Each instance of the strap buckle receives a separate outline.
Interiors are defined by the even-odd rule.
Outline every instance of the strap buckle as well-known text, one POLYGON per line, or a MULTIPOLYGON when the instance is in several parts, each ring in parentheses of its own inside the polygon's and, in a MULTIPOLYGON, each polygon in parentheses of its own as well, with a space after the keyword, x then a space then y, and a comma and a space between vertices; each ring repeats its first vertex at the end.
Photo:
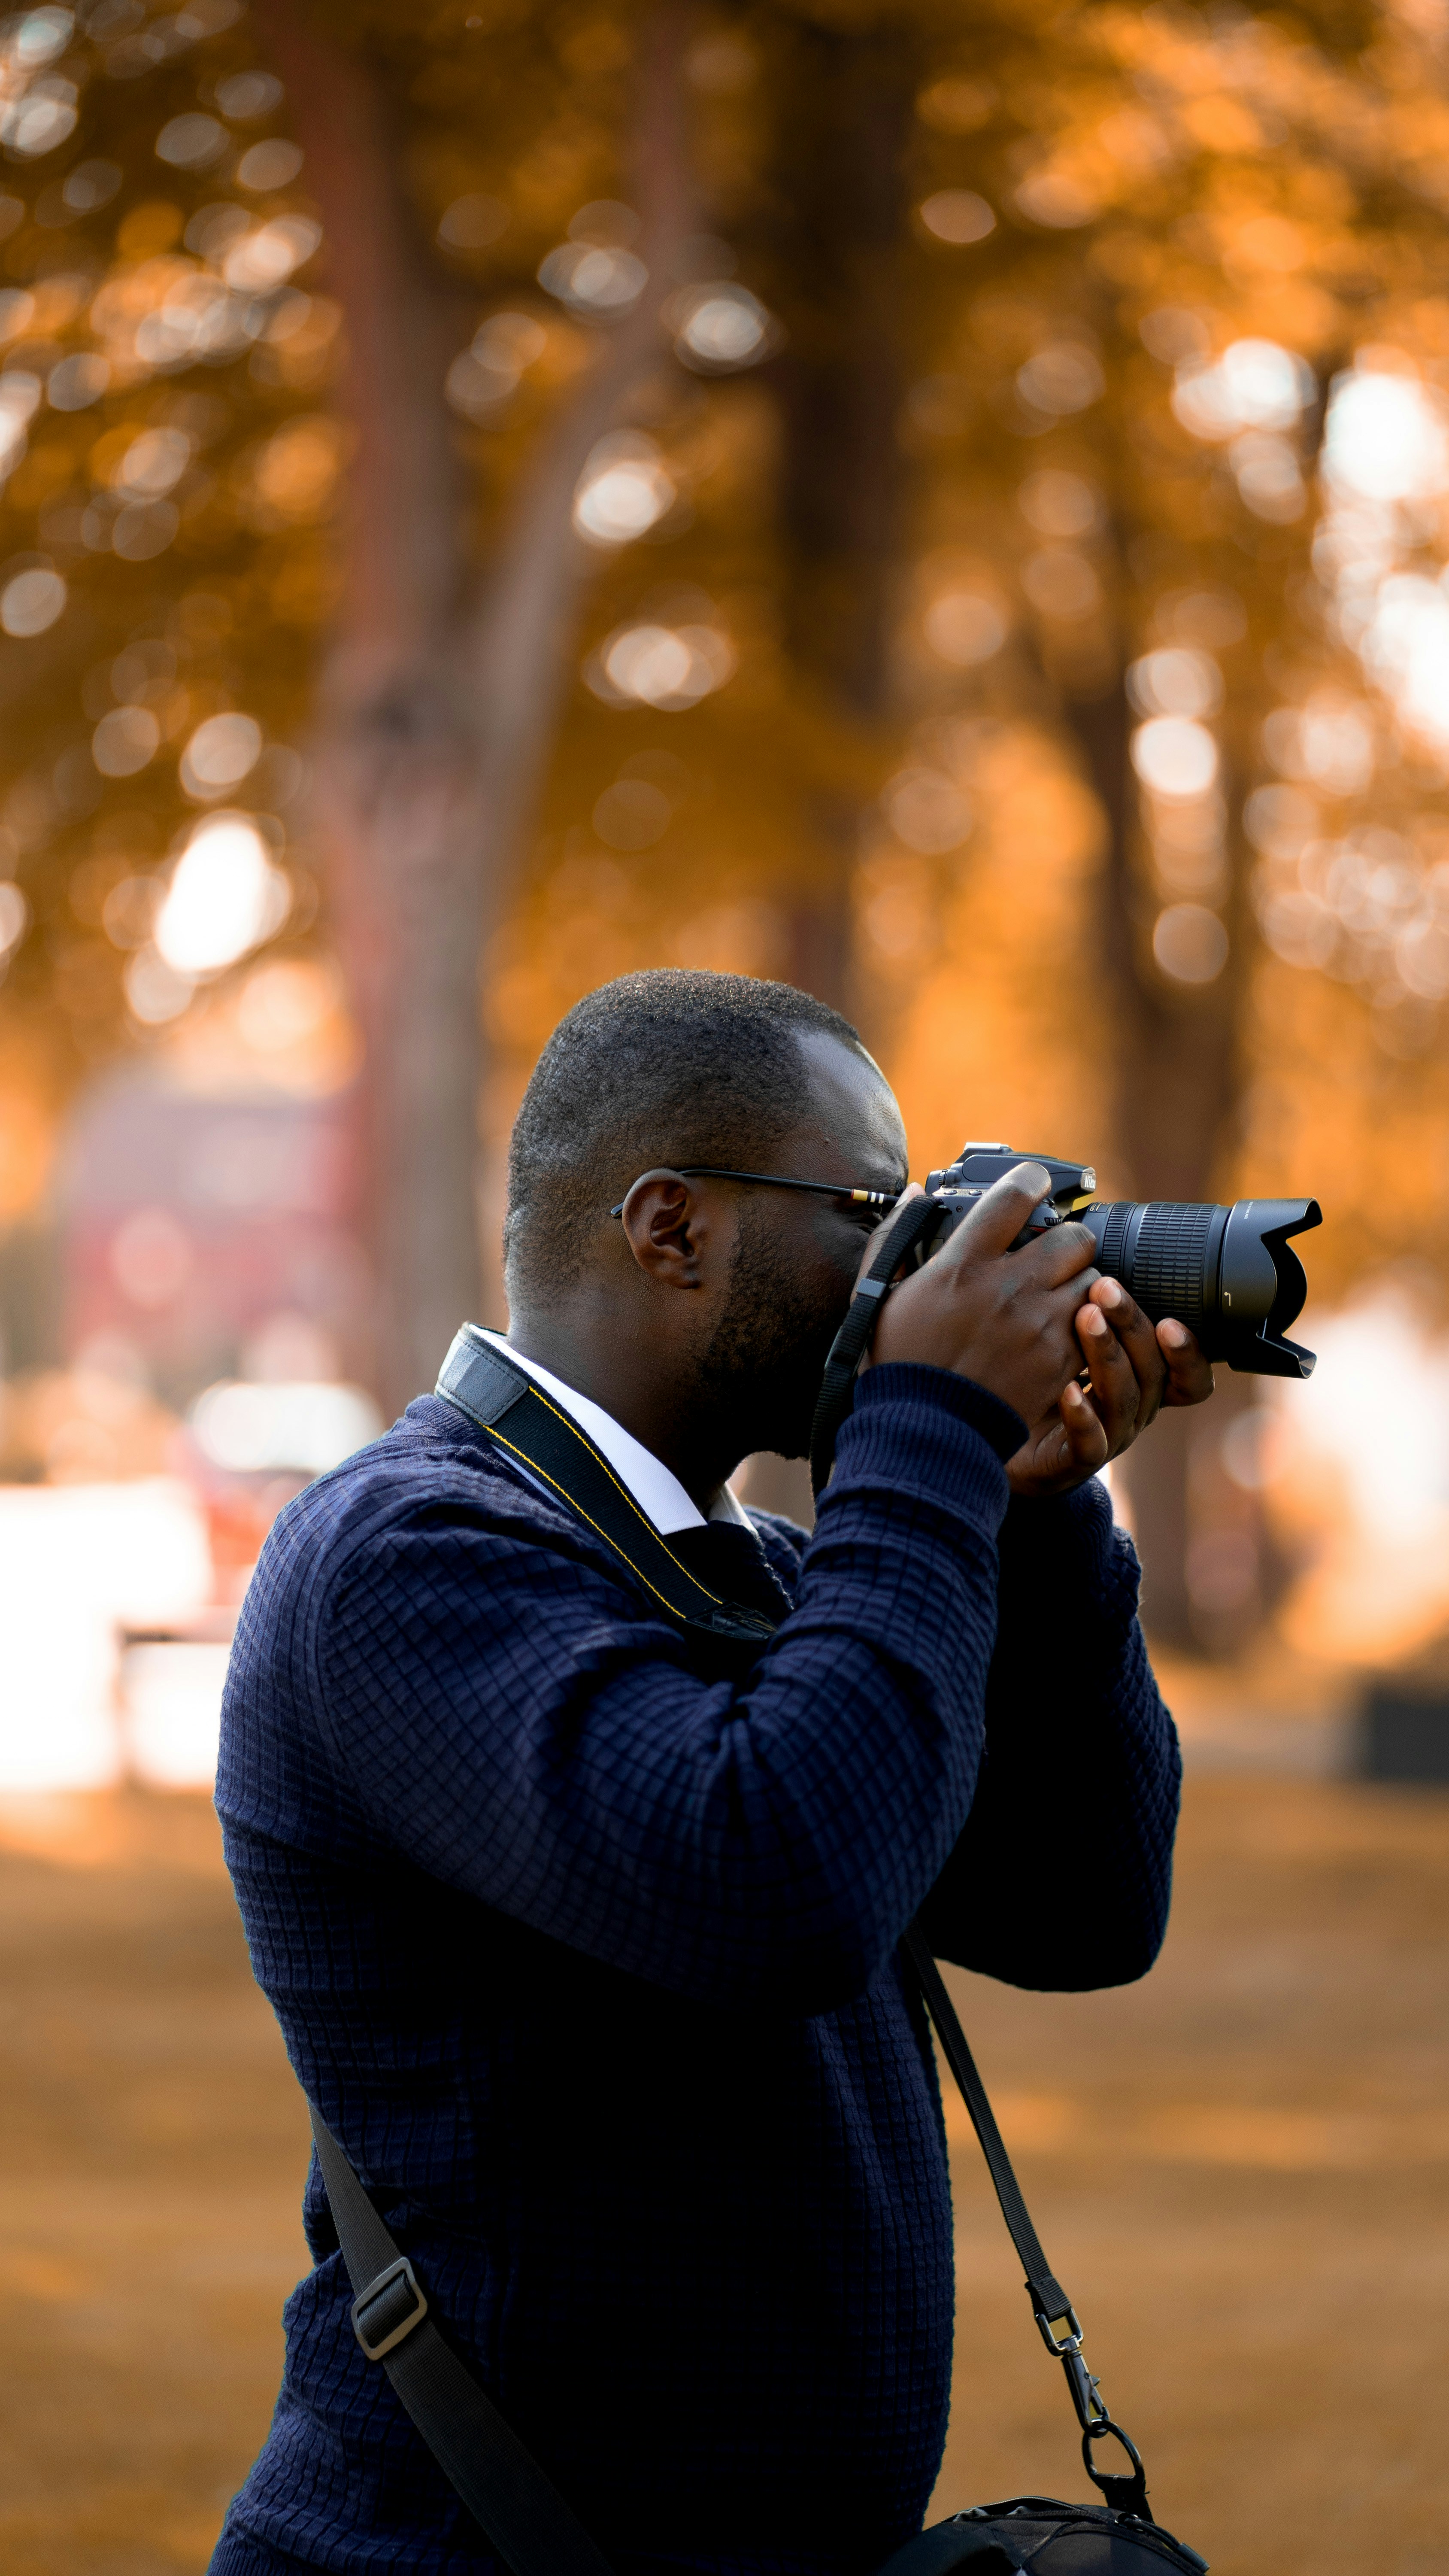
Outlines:
POLYGON ((428 2302, 407 2256, 401 2256, 373 2279, 351 2304, 350 2315, 354 2333, 367 2359, 378 2362, 405 2339, 428 2313, 428 2302), (402 2306, 402 2295, 407 2295, 408 2305, 402 2306))
POLYGON ((1071 2352, 1080 2353, 1084 2330, 1069 2302, 1063 2314, 1052 2319, 1038 2303, 1029 2281, 1027 2285, 1032 2301, 1036 2324, 1051 2358, 1062 2359, 1071 2352), (1053 2328, 1062 2324, 1068 2330, 1059 2340, 1053 2328))
POLYGON ((1113 2426, 1110 2413, 1099 2392, 1099 2380, 1088 2370, 1083 2351, 1083 2330, 1069 2302, 1063 2314, 1051 2318, 1033 2296, 1033 2308, 1038 2329, 1050 2355, 1062 2363, 1075 2410, 1084 2433, 1094 2436, 1113 2426), (1058 2335, 1058 2327, 1066 2330, 1058 2335))
POLYGON ((1064 2353, 1062 2357, 1075 2410, 1084 2433, 1093 2437, 1110 2428, 1114 2429, 1107 2406, 1100 2396, 1099 2379, 1088 2370, 1083 2353, 1077 2349, 1064 2353))

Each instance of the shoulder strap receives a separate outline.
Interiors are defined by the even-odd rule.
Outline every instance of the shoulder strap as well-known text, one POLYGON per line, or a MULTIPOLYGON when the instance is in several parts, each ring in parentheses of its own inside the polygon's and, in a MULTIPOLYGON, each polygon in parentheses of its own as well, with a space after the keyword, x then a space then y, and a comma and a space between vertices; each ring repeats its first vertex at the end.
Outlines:
POLYGON ((621 1559, 657 1608, 686 1628, 704 1631, 713 1639, 748 1646, 757 1654, 773 1633, 774 1621, 717 1595, 681 1561, 584 1429, 474 1326, 465 1323, 453 1340, 434 1391, 466 1414, 500 1448, 540 1477, 621 1559))
POLYGON ((1081 2433, 1085 2470, 1114 2510, 1151 2523, 1142 2459, 1131 2439, 1112 2418, 1082 2352, 1083 2331, 1072 2304, 1051 2271, 1027 2208, 964 2032, 929 1946, 917 1923, 904 1935, 903 1953, 930 2015, 942 2052, 964 2100, 989 2171, 1010 2237, 1022 2265, 1035 2319, 1049 2354, 1062 2362, 1081 2433), (1131 2475, 1110 2473, 1095 2466, 1094 2445, 1107 2437, 1115 2438, 1131 2461, 1131 2475))
POLYGON ((384 2369, 403 2406, 485 2536, 497 2548, 514 2576, 610 2576, 608 2564, 546 2475, 441 2334, 411 2264, 388 2232, 343 2150, 309 2102, 314 2139, 344 2262, 355 2294, 351 2311, 354 2332, 365 2355, 384 2369))
POLYGON ((942 2052, 964 2100, 989 2171, 1009 2234, 1025 2271, 1026 2285, 1039 2326, 1079 2332, 1069 2298, 1053 2275, 1028 2212, 987 2095, 935 1959, 916 1925, 904 1937, 903 1947, 940 2042, 942 2052))

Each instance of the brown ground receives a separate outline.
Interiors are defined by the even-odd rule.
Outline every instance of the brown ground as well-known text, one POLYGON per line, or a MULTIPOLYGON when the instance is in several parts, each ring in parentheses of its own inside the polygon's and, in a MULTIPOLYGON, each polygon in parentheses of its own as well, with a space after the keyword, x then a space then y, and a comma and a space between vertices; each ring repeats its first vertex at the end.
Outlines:
MULTIPOLYGON (((1115 1995, 1035 1999, 962 1979, 966 2016, 1051 2254, 1089 2328, 1088 2356, 1148 2457, 1156 2508, 1228 2576, 1440 2576, 1449 2560, 1449 2446, 1444 2437, 1449 2295, 1449 1798, 1327 1784, 1216 1777, 1191 1787, 1174 1926, 1161 1967, 1143 1987, 1115 1995)), ((0 2259, 8 2334, 0 2407, 0 2567, 13 2576, 200 2576, 229 2493, 264 2433, 280 2362, 279 2305, 304 2258, 297 2216, 306 2126, 272 2022, 252 1986, 203 1802, 138 1798, 13 1805, 0 1813, 1 2050, 0 2259)), ((956 2135, 962 2319, 956 2408, 938 2510, 1028 2488, 1083 2492, 1064 2388, 1040 2347, 973 2146, 956 2135)), ((1042 1889, 1070 1881, 1070 1854, 1042 1855, 1042 1889)))

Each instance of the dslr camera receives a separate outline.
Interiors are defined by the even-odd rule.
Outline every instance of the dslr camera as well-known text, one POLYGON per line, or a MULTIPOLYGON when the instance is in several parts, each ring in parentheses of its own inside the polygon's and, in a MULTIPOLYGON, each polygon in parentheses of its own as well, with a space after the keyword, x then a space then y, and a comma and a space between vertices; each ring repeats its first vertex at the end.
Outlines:
POLYGON ((1192 1330, 1207 1357, 1251 1375, 1305 1379, 1314 1372, 1315 1354, 1286 1337, 1306 1300, 1307 1278, 1289 1239, 1322 1223, 1321 1209, 1314 1199, 1251 1199, 1223 1205, 1169 1202, 1104 1202, 1095 1197, 1096 1175, 1091 1166, 1046 1154, 1021 1155, 1002 1143, 968 1142, 951 1166, 929 1174, 925 1187, 937 1217, 924 1231, 915 1257, 930 1258, 989 1186, 1023 1160, 1037 1161, 1050 1172, 1052 1187, 1017 1240, 1019 1244, 1070 1219, 1085 1225, 1095 1240, 1097 1270, 1119 1281, 1154 1323, 1170 1315, 1192 1330))

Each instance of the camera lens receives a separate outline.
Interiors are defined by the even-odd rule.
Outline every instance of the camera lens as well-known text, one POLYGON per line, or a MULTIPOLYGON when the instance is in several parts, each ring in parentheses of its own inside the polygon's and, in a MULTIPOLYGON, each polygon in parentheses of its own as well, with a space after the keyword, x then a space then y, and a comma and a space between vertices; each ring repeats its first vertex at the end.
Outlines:
POLYGON ((1120 1281, 1153 1322, 1173 1316, 1194 1333, 1206 1354, 1244 1373, 1304 1377, 1312 1373, 1315 1356, 1284 1337, 1306 1299, 1306 1277, 1288 1238, 1321 1223, 1321 1211, 1314 1200, 1248 1200, 1229 1207, 1200 1203, 1097 1203, 1076 1212, 1098 1243, 1097 1268, 1120 1281))
POLYGON ((1200 1338, 1212 1313, 1221 1239, 1228 1214, 1222 1206, 1191 1203, 1121 1203, 1088 1209, 1084 1219, 1096 1234, 1093 1219, 1100 1214, 1105 1219, 1098 1241, 1098 1268, 1121 1282, 1154 1321, 1173 1314, 1200 1338))

